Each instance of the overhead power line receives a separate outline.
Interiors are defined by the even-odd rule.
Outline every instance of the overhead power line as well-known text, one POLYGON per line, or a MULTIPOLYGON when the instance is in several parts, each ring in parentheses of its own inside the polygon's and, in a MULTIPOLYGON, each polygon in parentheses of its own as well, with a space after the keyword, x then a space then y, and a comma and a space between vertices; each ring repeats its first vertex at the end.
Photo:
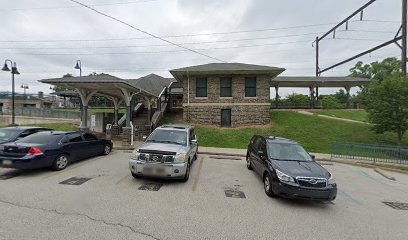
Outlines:
MULTIPOLYGON (((303 25, 283 27, 268 28, 260 29, 255 29, 235 31, 214 32, 208 33, 182 34, 180 35, 162 35, 157 37, 166 38, 171 38, 194 37, 202 36, 221 35, 233 34, 246 33, 261 32, 274 31, 294 29, 305 28, 324 26, 327 25, 331 25, 334 23, 323 23, 321 24, 315 24, 303 25)), ((59 39, 37 40, 0 40, 0 42, 26 43, 37 42, 76 42, 107 41, 128 40, 147 39, 151 39, 154 37, 129 37, 127 38, 116 38, 94 39, 65 39, 57 40, 59 39)), ((377 33, 382 31, 371 31, 377 33)), ((360 31, 358 30, 349 30, 352 31, 360 31)))
POLYGON ((111 19, 122 24, 127 26, 135 30, 143 33, 150 36, 178 47, 192 52, 206 57, 220 62, 225 62, 225 61, 197 51, 183 46, 179 44, 175 43, 172 42, 163 38, 150 33, 146 31, 136 27, 126 22, 114 17, 97 10, 94 8, 82 3, 75 0, 70 0, 70 1, 80 5, 93 11, 101 15, 111 19))
MULTIPOLYGON (((74 8, 78 8, 81 6, 63 6, 59 7, 46 7, 28 8, 24 8, 4 9, 0 9, 0 11, 22 11, 41 10, 48 10, 65 9, 74 8)), ((88 6, 96 7, 103 6, 125 5, 130 4, 134 4, 150 2, 156 2, 161 0, 141 0, 139 1, 131 1, 125 2, 109 3, 93 4, 88 6)))

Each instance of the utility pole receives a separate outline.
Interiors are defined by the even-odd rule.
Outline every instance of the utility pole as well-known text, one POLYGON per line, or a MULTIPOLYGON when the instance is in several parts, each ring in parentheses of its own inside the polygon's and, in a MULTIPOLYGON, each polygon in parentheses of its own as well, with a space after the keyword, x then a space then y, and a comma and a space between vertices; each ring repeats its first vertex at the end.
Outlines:
POLYGON ((317 35, 315 43, 316 44, 315 48, 316 52, 316 76, 317 78, 320 74, 319 73, 319 38, 317 35))
POLYGON ((402 0, 402 33, 402 44, 401 49, 402 47, 401 56, 401 71, 404 77, 405 76, 407 75, 407 31, 407 0, 402 0))

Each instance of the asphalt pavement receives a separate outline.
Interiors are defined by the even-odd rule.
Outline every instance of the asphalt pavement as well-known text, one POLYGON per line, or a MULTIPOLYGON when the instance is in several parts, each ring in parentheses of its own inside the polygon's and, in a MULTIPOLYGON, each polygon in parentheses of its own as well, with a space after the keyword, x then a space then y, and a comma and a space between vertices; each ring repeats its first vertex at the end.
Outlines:
POLYGON ((339 188, 338 198, 332 202, 315 202, 300 200, 275 199, 267 197, 264 193, 261 179, 253 172, 246 169, 244 158, 201 154, 193 166, 190 179, 187 183, 176 181, 160 181, 149 179, 134 179, 130 174, 127 160, 131 153, 117 150, 106 156, 101 156, 77 163, 60 172, 54 172, 50 170, 22 171, 0 168, 0 239, 190 239, 372 239, 406 239, 408 235, 408 210, 395 209, 382 202, 398 202, 401 208, 408 202, 408 175, 387 172, 397 180, 390 180, 371 169, 336 163, 324 166, 335 175, 339 188), (226 191, 243 192, 227 198, 226 191))

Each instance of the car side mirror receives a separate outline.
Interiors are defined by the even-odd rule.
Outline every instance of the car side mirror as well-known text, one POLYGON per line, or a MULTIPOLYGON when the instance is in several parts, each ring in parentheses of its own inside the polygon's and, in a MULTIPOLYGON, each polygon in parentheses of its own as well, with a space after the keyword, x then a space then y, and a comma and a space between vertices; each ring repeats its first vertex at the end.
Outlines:
POLYGON ((193 144, 197 144, 198 142, 198 140, 196 139, 192 139, 191 142, 193 144))
POLYGON ((265 155, 263 151, 259 150, 258 152, 258 156, 263 159, 265 158, 265 155))
POLYGON ((148 136, 143 135, 145 136, 142 136, 143 141, 146 141, 147 137, 148 136))
POLYGON ((310 155, 310 156, 314 162, 316 159, 315 155, 310 155))

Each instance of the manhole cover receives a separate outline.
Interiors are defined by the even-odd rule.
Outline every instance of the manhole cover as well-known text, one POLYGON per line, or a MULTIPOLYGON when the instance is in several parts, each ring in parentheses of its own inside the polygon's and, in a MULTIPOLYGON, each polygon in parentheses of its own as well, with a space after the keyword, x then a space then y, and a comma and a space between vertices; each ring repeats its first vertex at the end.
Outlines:
POLYGON ((138 188, 138 190, 155 191, 159 191, 160 189, 163 185, 164 184, 158 183, 146 183, 144 184, 138 188))
POLYGON ((408 203, 394 202, 382 202, 385 204, 395 209, 402 210, 408 210, 408 203))
POLYGON ((245 192, 234 190, 224 190, 226 197, 235 198, 246 198, 245 194, 243 193, 245 192))
POLYGON ((92 178, 75 177, 71 177, 73 178, 70 178, 59 183, 59 184, 72 185, 80 185, 92 179, 92 178))
POLYGON ((0 176, 0 180, 5 180, 13 178, 20 175, 22 173, 18 171, 11 171, 13 172, 8 172, 1 175, 0 176))

